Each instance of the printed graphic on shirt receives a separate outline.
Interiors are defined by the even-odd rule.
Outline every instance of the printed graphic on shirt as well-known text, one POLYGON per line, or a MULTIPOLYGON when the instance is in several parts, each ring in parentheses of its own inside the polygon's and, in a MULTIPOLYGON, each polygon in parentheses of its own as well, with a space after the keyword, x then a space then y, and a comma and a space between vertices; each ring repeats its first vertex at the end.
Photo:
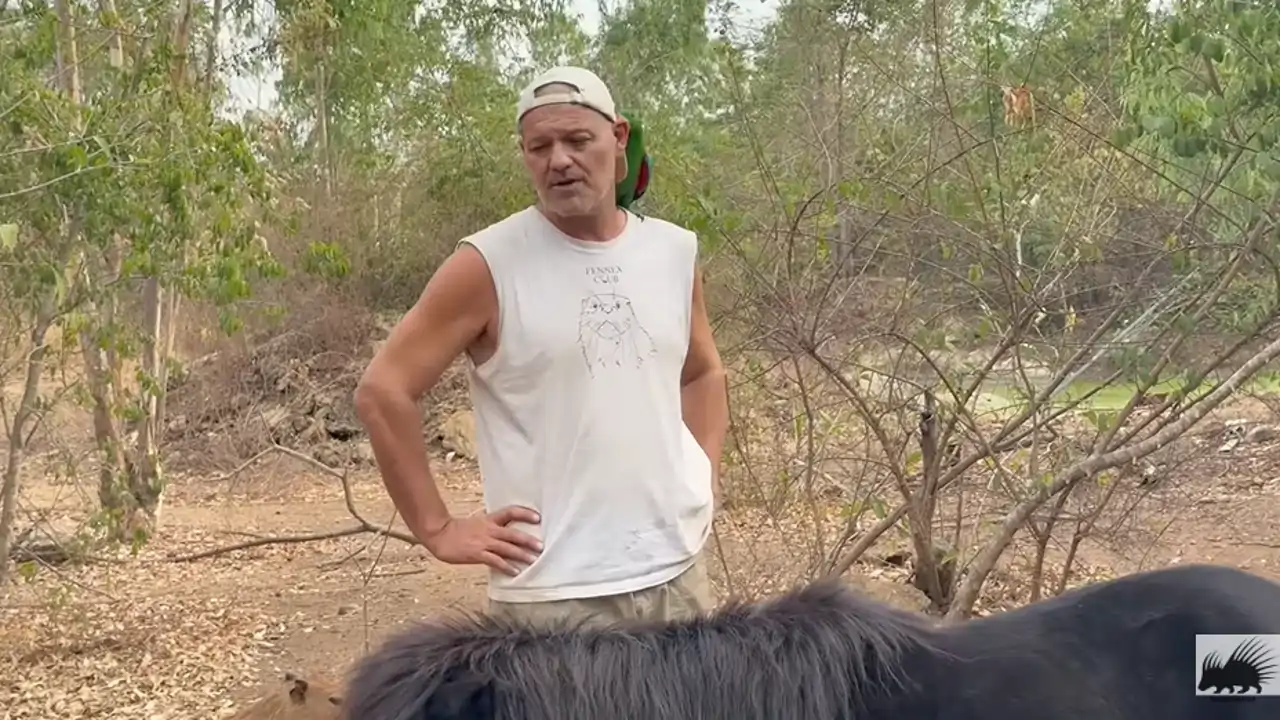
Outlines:
POLYGON ((639 322, 629 298, 613 291, 621 272, 618 267, 589 267, 587 272, 594 282, 602 286, 601 291, 587 296, 581 301, 579 323, 579 343, 589 371, 594 375, 600 367, 639 367, 656 352, 652 338, 639 322))

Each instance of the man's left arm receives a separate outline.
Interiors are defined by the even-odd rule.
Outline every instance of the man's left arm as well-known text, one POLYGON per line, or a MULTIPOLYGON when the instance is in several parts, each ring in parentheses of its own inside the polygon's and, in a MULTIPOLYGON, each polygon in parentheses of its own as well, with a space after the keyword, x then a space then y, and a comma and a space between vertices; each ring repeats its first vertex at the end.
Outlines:
POLYGON ((721 492, 720 479, 720 462, 728 426, 728 404, 726 374, 716 346, 706 309, 700 268, 695 268, 691 309, 691 327, 690 342, 682 373, 681 384, 683 420, 710 460, 712 468, 712 487, 715 505, 719 506, 721 492))

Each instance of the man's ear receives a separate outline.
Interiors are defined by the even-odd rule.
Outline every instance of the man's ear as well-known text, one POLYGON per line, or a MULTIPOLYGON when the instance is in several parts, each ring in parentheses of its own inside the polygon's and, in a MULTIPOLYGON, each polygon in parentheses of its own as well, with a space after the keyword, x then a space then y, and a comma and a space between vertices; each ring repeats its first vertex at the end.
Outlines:
POLYGON ((494 717, 495 706, 494 687, 491 680, 471 671, 459 669, 450 672, 436 689, 428 698, 421 716, 424 720, 484 720, 494 717))
POLYGON ((630 128, 629 121, 623 116, 619 115, 613 126, 614 137, 617 142, 616 150, 615 185, 623 182, 629 176, 629 165, 627 157, 627 146, 630 135, 630 128))
POLYGON ((619 114, 613 125, 613 131, 619 152, 625 153, 629 139, 630 133, 630 125, 626 117, 619 114))

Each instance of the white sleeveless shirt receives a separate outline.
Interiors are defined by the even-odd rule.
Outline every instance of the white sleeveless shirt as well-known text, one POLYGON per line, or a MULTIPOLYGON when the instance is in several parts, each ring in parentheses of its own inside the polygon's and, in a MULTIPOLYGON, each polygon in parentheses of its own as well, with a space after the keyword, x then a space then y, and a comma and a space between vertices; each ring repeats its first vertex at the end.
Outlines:
POLYGON ((460 241, 478 249, 487 262, 498 296, 499 328, 496 354, 469 373, 486 509, 490 512, 514 503, 538 510, 542 523, 510 525, 541 539, 545 546, 539 558, 513 578, 495 570, 490 573, 489 598, 507 602, 537 602, 609 595, 639 590, 666 582, 687 569, 708 538, 712 513, 711 463, 683 421, 680 380, 690 337, 691 300, 697 253, 696 235, 671 223, 628 213, 625 231, 610 242, 585 242, 564 235, 534 205, 460 241))

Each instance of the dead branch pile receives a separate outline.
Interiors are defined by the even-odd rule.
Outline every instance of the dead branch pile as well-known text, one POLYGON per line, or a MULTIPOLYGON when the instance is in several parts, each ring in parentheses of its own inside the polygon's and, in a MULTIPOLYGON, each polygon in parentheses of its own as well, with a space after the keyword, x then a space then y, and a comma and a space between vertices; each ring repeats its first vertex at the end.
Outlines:
MULTIPOLYGON (((356 307, 333 305, 315 310, 302 322, 292 314, 286 327, 272 337, 213 354, 194 363, 169 387, 169 413, 165 436, 169 470, 199 472, 235 465, 275 445, 300 451, 331 467, 373 464, 372 453, 354 409, 352 397, 361 373, 394 323, 356 307)), ((456 397, 466 381, 454 371, 443 381, 425 407, 424 426, 434 438, 443 411, 457 403, 443 400, 456 397)))

